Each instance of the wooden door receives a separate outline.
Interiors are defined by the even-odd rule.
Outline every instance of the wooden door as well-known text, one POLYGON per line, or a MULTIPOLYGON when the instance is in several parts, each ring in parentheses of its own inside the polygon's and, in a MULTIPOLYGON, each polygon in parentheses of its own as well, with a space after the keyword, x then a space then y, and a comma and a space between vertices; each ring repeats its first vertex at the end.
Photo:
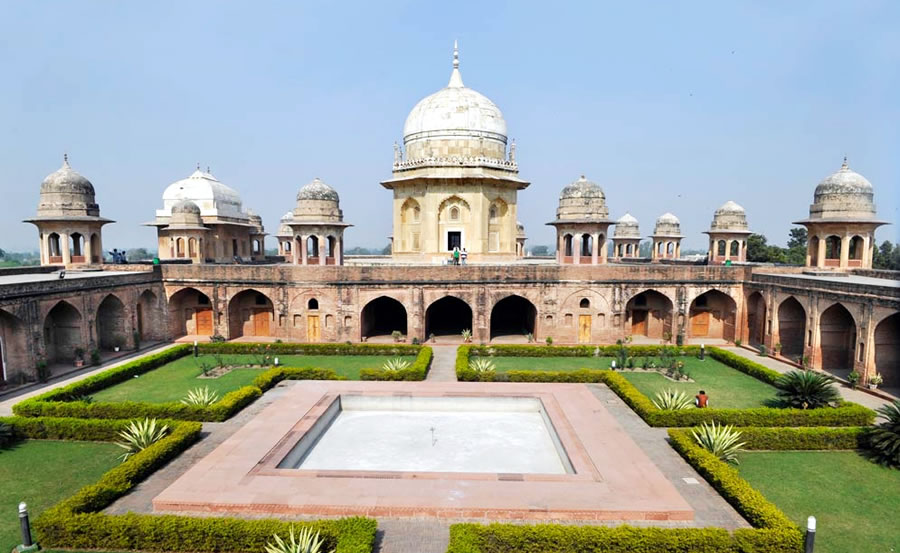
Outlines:
POLYGON ((590 343, 591 339, 591 315, 587 314, 579 314, 578 329, 578 343, 590 343))
POLYGON ((636 310, 632 312, 632 335, 638 335, 647 336, 647 319, 648 311, 644 310, 636 310))
POLYGON ((214 334, 213 327, 213 314, 211 308, 204 308, 198 307, 195 312, 196 322, 196 334, 198 335, 209 336, 214 334))
POLYGON ((307 342, 319 342, 321 338, 320 331, 319 319, 319 315, 308 315, 307 320, 307 342))
POLYGON ((269 310, 262 308, 264 309, 256 309, 253 314, 253 328, 254 336, 269 336, 269 310))
POLYGON ((709 334, 710 312, 706 311, 702 311, 694 314, 691 319, 692 325, 691 335, 695 337, 705 337, 709 334))

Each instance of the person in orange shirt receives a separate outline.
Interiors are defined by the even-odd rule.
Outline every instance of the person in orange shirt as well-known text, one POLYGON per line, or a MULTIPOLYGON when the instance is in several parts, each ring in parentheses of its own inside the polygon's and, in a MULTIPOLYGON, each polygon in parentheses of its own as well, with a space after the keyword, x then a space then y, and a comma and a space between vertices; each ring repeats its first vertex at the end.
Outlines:
POLYGON ((706 408, 708 405, 709 399, 704 390, 700 390, 698 395, 695 396, 695 405, 699 408, 706 408))

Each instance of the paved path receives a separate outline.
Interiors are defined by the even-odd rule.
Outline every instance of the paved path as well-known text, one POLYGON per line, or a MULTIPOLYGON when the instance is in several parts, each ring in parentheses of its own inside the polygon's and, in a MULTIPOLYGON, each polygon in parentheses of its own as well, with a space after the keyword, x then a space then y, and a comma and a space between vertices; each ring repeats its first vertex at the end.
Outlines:
POLYGON ((433 353, 433 357, 431 367, 426 378, 429 381, 437 381, 456 382, 455 366, 457 351, 457 346, 453 345, 432 345, 433 353))
MULTIPOLYGON (((731 346, 719 346, 723 349, 746 358, 781 373, 785 373, 794 370, 798 369, 794 366, 789 364, 768 356, 762 356, 741 347, 731 346)), ((867 407, 871 409, 875 409, 890 402, 886 400, 865 392, 858 390, 854 390, 845 385, 839 383, 837 386, 841 395, 845 400, 854 402, 867 407)))
POLYGON ((12 415, 12 406, 24 400, 46 392, 84 379, 106 370, 117 367, 141 357, 158 353, 173 346, 168 343, 153 348, 122 357, 118 357, 116 360, 102 364, 98 367, 75 374, 55 379, 44 385, 35 387, 30 387, 21 393, 8 396, 0 403, 0 416, 7 416, 12 415))

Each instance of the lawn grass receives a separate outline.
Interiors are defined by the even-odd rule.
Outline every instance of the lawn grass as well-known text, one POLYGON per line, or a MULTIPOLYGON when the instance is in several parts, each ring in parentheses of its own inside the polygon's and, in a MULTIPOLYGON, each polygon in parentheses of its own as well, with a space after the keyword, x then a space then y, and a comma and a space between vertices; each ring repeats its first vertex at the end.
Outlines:
MULTIPOLYGON (((132 379, 93 393, 94 400, 103 402, 136 401, 159 403, 182 400, 189 390, 199 387, 207 387, 221 396, 243 386, 250 385, 263 369, 235 369, 217 378, 198 378, 202 373, 200 362, 213 366, 215 360, 213 355, 201 355, 196 359, 188 355, 132 379)), ((338 374, 352 380, 359 380, 360 369, 379 367, 390 357, 384 356, 339 356, 317 355, 279 355, 279 364, 290 367, 314 367, 334 369, 338 374)), ((256 357, 251 355, 223 355, 223 361, 229 365, 255 362, 256 357)), ((414 361, 414 357, 406 355, 405 360, 414 361)))
POLYGON ((18 502, 26 501, 32 521, 44 510, 72 494, 85 485, 96 482, 102 474, 119 463, 117 457, 123 450, 111 443, 41 440, 28 440, 14 444, 11 448, 0 450, 0 503, 3 507, 0 519, 0 550, 9 551, 21 542, 21 537, 17 515, 18 502))
MULTIPOLYGON (((679 357, 695 382, 674 382, 657 373, 624 371, 620 373, 645 395, 652 399, 657 393, 666 389, 680 390, 692 398, 702 388, 711 398, 711 407, 728 408, 748 408, 774 405, 776 398, 776 389, 770 385, 758 380, 709 357, 702 361, 694 357, 679 357)), ((568 371, 586 368, 591 369, 608 369, 612 361, 610 357, 492 357, 498 372, 518 370, 568 371)), ((642 361, 641 357, 634 359, 638 364, 642 361)))
POLYGON ((900 529, 897 524, 896 506, 900 505, 900 470, 884 468, 865 459, 854 451, 788 451, 784 452, 744 452, 740 454, 739 474, 805 529, 808 515, 817 517, 815 549, 817 553, 880 553, 900 550, 900 529))

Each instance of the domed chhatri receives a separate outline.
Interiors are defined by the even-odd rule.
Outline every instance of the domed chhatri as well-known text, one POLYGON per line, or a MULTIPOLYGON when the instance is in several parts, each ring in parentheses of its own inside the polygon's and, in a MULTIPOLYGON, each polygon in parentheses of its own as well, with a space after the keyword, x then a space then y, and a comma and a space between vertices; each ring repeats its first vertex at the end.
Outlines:
POLYGON ((515 260, 521 251, 516 228, 517 192, 530 184, 518 177, 514 142, 508 143, 506 122, 500 109, 484 95, 464 85, 460 70, 459 51, 454 43, 452 68, 449 81, 445 87, 419 101, 409 113, 403 128, 403 146, 394 143, 393 176, 380 184, 393 192, 392 258, 409 262, 436 262, 446 259, 454 249, 466 250, 468 262, 502 262, 515 260))
POLYGON ((683 236, 681 233, 680 222, 678 218, 671 213, 667 212, 660 216, 656 221, 654 232, 650 237, 653 241, 652 246, 652 260, 656 261, 662 259, 676 259, 680 257, 680 247, 683 236))
POLYGON ((739 262, 746 262, 747 246, 747 238, 751 233, 748 224, 744 208, 734 202, 729 200, 715 211, 709 230, 704 232, 709 235, 708 264, 720 264, 728 261, 739 262))
POLYGON ((241 198, 237 191, 221 182, 208 170, 204 172, 198 167, 192 174, 167 186, 163 193, 163 207, 157 210, 155 220, 146 224, 157 227, 158 241, 158 254, 161 259, 191 259, 195 264, 210 261, 221 263, 247 258, 255 260, 264 260, 264 242, 265 232, 260 218, 243 210, 241 198))
POLYGON ((562 189, 556 214, 556 220, 547 224, 557 227, 558 257, 561 263, 605 263, 607 259, 606 239, 608 235, 608 226, 614 222, 608 219, 609 213, 604 192, 600 186, 583 176, 562 189))
POLYGON ((280 218, 278 230, 276 234, 278 242, 278 255, 284 257, 285 262, 293 263, 293 252, 292 248, 293 240, 293 231, 289 224, 293 219, 293 211, 288 211, 280 218))
POLYGON ((313 264, 334 264, 341 265, 343 261, 343 233, 345 228, 352 225, 343 222, 343 214, 340 206, 338 193, 330 186, 317 177, 300 188, 296 197, 296 206, 293 212, 282 217, 282 226, 290 227, 290 243, 282 245, 283 239, 279 239, 282 254, 293 263, 302 265, 313 264))
POLYGON ((875 244, 875 230, 887 222, 876 219, 873 186, 866 178, 850 169, 846 156, 839 170, 823 179, 815 189, 813 202, 810 206, 808 218, 793 222, 808 228, 807 266, 823 268, 827 267, 844 268, 871 268, 875 244))
POLYGON ((637 258, 639 255, 641 237, 638 220, 629 213, 626 213, 615 222, 615 229, 612 237, 614 257, 620 259, 637 258))
POLYGON ((88 179, 72 169, 68 161, 69 156, 65 155, 61 168, 45 177, 41 184, 39 201, 36 216, 25 221, 36 225, 39 229, 41 260, 41 265, 64 265, 68 267, 103 263, 102 226, 113 221, 100 216, 99 206, 96 202, 94 187, 88 179))
POLYGON ((516 225, 516 242, 517 246, 516 251, 516 257, 525 257, 525 244, 527 240, 527 236, 524 224, 517 220, 516 225))

